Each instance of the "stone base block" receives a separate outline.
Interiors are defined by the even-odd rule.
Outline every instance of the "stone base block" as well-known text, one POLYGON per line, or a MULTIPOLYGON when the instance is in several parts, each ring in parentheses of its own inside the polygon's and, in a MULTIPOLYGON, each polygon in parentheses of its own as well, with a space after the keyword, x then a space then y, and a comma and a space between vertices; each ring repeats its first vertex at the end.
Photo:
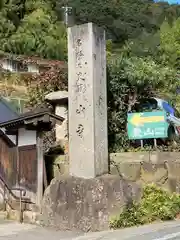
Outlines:
POLYGON ((5 220, 7 217, 7 212, 5 211, 0 211, 0 220, 5 220))
MULTIPOLYGON (((24 211, 23 214, 23 221, 24 223, 35 224, 39 224, 40 226, 41 222, 41 214, 37 212, 28 211, 24 211)), ((12 220, 18 222, 19 222, 20 216, 20 212, 18 210, 14 210, 10 209, 8 211, 4 212, 3 211, 4 217, 4 219, 12 220)), ((1 213, 0 215, 1 217, 1 213)))
POLYGON ((120 176, 104 175, 104 176, 92 179, 85 179, 67 176, 62 176, 58 179, 54 179, 46 190, 44 196, 42 210, 42 221, 44 225, 56 227, 62 230, 66 230, 71 229, 71 230, 94 231, 104 230, 109 228, 109 217, 120 212, 128 204, 132 203, 133 200, 138 200, 141 194, 141 189, 137 184, 124 180, 120 176))
POLYGON ((41 224, 41 214, 37 212, 25 211, 23 214, 23 222, 26 223, 35 224, 39 224, 37 225, 41 224))

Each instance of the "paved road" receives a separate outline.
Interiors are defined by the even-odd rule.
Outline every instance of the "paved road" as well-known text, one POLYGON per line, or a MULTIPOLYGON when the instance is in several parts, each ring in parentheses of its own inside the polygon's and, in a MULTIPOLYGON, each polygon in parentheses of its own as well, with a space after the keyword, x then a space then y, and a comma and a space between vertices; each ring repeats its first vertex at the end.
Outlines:
POLYGON ((0 240, 180 240, 180 221, 173 221, 175 222, 170 222, 158 224, 154 224, 146 226, 120 230, 114 231, 110 231, 95 233, 84 234, 80 233, 56 231, 51 229, 47 229, 39 227, 33 225, 21 224, 9 222, 5 222, 0 224, 0 240))
POLYGON ((0 240, 69 240, 80 235, 82 235, 82 232, 81 234, 73 232, 68 232, 58 231, 50 229, 47 229, 33 225, 27 224, 22 224, 11 222, 4 222, 3 224, 1 220, 0 229, 0 240))

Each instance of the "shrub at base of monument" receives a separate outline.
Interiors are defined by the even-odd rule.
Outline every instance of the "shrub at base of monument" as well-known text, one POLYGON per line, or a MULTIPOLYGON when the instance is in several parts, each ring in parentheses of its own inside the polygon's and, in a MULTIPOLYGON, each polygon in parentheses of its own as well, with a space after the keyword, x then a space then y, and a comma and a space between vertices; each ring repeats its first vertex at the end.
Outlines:
POLYGON ((71 230, 94 231, 105 230, 109 228, 109 219, 111 215, 117 213, 117 210, 122 209, 126 206, 139 199, 141 194, 141 188, 136 184, 124 180, 118 176, 106 175, 91 179, 85 179, 67 176, 62 176, 58 179, 53 179, 50 185, 45 192, 43 201, 42 212, 43 225, 56 227, 62 230, 66 230, 71 229, 71 230))
POLYGON ((153 184, 144 187, 142 197, 139 203, 133 203, 130 208, 125 208, 118 216, 114 217, 110 220, 110 227, 114 229, 134 226, 137 225, 141 225, 157 221, 160 221, 173 220, 178 217, 178 216, 180 212, 180 195, 175 193, 171 194, 169 192, 158 187, 153 184))

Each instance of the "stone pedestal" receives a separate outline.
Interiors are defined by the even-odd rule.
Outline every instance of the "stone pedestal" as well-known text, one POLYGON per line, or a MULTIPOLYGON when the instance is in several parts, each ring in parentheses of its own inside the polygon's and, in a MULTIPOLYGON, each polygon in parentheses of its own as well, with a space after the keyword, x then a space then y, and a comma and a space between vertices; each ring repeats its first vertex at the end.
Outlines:
POLYGON ((107 102, 106 69, 106 51, 105 47, 106 43, 105 38, 105 33, 103 29, 98 27, 91 23, 89 23, 68 28, 68 76, 69 112, 69 149, 70 171, 70 175, 85 178, 93 178, 108 172, 108 149, 107 116, 107 102))
POLYGON ((57 142, 61 141, 65 141, 68 140, 67 122, 68 115, 67 112, 67 106, 65 105, 56 105, 55 110, 55 114, 59 116, 61 116, 65 119, 61 125, 57 124, 56 125, 56 140, 57 142))
MULTIPOLYGON (((122 211, 124 207, 139 200, 141 195, 141 188, 136 183, 125 181, 120 176, 105 175, 91 179, 78 178, 69 176, 62 175, 58 178, 54 178, 44 194, 42 209, 42 224, 46 226, 52 226, 60 230, 83 231, 87 232, 92 231, 103 231, 109 229, 109 219, 122 211)), ((89 240, 91 240, 95 238, 87 238, 89 240)), ((119 235, 117 239, 121 239, 119 235)))

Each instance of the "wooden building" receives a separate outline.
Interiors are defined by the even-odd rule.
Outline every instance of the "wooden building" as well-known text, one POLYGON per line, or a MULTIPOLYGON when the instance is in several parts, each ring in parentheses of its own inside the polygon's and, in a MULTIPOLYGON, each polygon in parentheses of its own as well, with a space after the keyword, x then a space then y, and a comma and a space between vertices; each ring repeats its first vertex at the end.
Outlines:
POLYGON ((1 53, 0 56, 0 66, 1 70, 5 71, 22 73, 26 73, 37 74, 48 71, 49 70, 53 67, 67 68, 65 62, 57 60, 44 59, 39 57, 31 56, 18 55, 7 53, 1 53))
POLYGON ((45 176, 45 169, 43 147, 43 133, 51 130, 57 121, 60 125, 64 119, 63 117, 54 114, 48 109, 37 109, 34 111, 28 112, 13 119, 8 120, 0 123, 1 134, 0 137, 0 173, 3 177, 10 187, 21 187, 25 188, 27 193, 26 196, 31 199, 31 202, 35 203, 40 206, 41 204, 43 193, 43 184, 46 188, 47 182, 45 176), (9 136, 15 139, 15 142, 9 141, 9 136))

